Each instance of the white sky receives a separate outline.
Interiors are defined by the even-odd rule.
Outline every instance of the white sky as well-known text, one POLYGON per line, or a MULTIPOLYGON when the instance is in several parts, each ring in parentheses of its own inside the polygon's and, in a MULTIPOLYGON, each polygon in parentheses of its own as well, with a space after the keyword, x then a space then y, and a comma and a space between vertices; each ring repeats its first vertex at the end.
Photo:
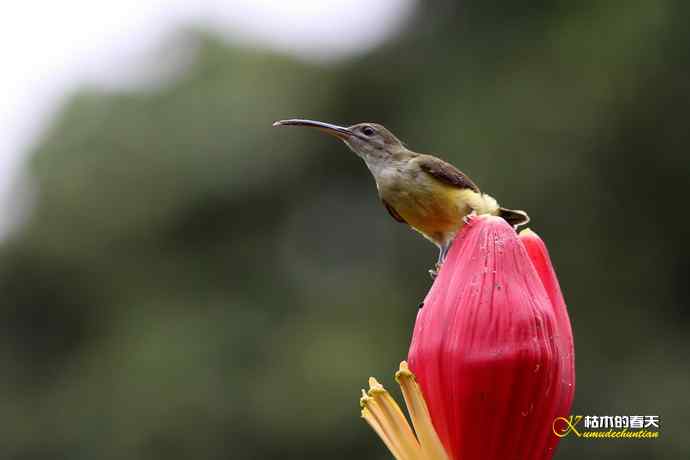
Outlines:
POLYGON ((0 238, 19 217, 23 206, 19 190, 21 165, 32 143, 70 91, 86 82, 115 87, 141 84, 146 58, 179 28, 185 25, 205 24, 233 40, 249 45, 265 46, 308 59, 341 58, 364 51, 381 43, 402 24, 412 11, 416 0, 245 0, 72 0, 50 1, 24 0, 3 4, 0 34, 0 184, 0 238))

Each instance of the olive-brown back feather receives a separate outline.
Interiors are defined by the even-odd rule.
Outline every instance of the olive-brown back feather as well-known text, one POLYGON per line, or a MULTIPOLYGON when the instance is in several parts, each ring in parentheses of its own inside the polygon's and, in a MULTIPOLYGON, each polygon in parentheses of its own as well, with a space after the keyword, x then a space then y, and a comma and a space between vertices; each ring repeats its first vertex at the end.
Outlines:
POLYGON ((467 188, 479 193, 479 187, 466 175, 451 164, 430 155, 420 155, 417 160, 420 167, 423 171, 445 184, 460 188, 467 188))

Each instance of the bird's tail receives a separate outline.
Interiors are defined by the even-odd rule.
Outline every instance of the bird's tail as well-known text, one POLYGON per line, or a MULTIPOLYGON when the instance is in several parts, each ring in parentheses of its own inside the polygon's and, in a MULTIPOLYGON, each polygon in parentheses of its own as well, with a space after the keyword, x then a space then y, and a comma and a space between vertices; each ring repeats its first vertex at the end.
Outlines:
POLYGON ((529 216, 525 211, 519 210, 513 210, 500 207, 498 211, 498 216, 504 219, 511 225, 516 228, 523 225, 527 224, 530 220, 529 216))

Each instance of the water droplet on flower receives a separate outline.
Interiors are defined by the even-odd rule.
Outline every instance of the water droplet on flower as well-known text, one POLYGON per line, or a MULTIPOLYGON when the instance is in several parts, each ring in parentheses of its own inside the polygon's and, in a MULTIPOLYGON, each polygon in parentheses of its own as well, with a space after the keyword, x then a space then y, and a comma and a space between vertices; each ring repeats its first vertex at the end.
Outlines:
POLYGON ((497 290, 500 290, 501 289, 501 285, 500 284, 496 284, 496 286, 495 286, 497 290))
POLYGON ((540 364, 538 363, 537 363, 534 370, 534 373, 537 373, 538 372, 540 368, 540 364))

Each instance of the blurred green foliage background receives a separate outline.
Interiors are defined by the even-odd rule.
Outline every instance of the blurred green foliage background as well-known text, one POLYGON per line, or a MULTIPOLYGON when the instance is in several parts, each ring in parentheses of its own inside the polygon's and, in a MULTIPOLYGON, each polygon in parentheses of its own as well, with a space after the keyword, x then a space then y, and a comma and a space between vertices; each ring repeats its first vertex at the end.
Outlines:
POLYGON ((457 165, 507 206, 529 210, 533 228, 547 241, 568 302, 576 338, 577 384, 574 414, 660 414, 661 438, 655 441, 590 441, 567 438, 561 444, 556 459, 687 459, 690 439, 685 431, 690 410, 688 282, 690 271, 686 202, 690 172, 688 118, 690 111, 690 2, 666 1, 500 2, 424 2, 398 37, 363 57, 335 64, 311 64, 267 52, 238 48, 202 30, 189 31, 178 45, 195 49, 193 61, 175 80, 132 92, 84 88, 72 97, 33 152, 28 167, 36 183, 35 206, 26 223, 0 246, 0 340, 2 429, 0 457, 10 459, 122 459, 389 458, 381 443, 359 418, 358 391, 372 374, 393 388, 392 373, 406 354, 418 302, 431 284, 426 271, 436 258, 436 248, 388 216, 377 199, 372 178, 356 157, 333 139, 305 130, 271 129, 272 120, 300 116, 341 123, 376 121, 385 124, 415 150, 438 154, 457 165))

